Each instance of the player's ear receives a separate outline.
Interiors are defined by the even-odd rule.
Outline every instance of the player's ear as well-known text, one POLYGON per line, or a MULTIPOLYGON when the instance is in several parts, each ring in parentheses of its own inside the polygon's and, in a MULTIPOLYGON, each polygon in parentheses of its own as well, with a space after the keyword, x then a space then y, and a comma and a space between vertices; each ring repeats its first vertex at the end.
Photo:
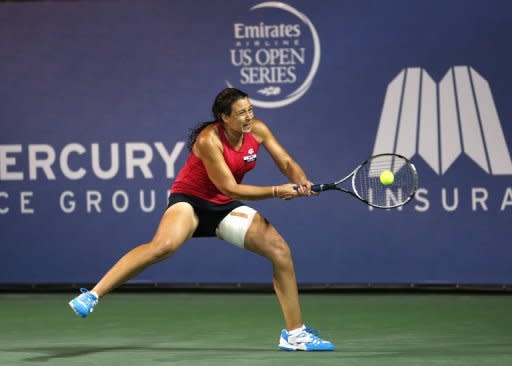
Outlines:
POLYGON ((225 123, 228 120, 229 116, 223 113, 221 113, 220 116, 221 121, 225 123))

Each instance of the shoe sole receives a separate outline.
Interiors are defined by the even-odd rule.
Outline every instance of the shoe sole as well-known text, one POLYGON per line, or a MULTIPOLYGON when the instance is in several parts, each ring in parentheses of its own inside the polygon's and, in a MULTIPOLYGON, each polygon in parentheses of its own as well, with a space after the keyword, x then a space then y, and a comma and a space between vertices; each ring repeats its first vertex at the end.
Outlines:
POLYGON ((302 352, 325 352, 334 351, 334 347, 330 349, 304 349, 297 347, 295 347, 291 345, 285 341, 281 340, 280 344, 278 344, 278 348, 283 351, 292 352, 297 351, 302 352))
POLYGON ((285 347, 279 346, 279 349, 283 351, 290 352, 298 351, 295 349, 290 349, 285 347))
POLYGON ((304 350, 300 349, 288 348, 280 346, 278 346, 280 350, 288 352, 293 352, 297 351, 298 352, 331 352, 335 350, 333 349, 314 349, 304 350))

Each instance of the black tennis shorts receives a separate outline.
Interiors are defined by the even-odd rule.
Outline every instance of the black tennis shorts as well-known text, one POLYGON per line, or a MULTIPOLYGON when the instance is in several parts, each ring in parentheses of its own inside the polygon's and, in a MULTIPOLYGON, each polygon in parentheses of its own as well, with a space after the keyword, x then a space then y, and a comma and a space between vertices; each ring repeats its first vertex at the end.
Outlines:
POLYGON ((234 209, 245 204, 236 200, 223 205, 215 204, 196 197, 177 193, 172 193, 169 197, 168 208, 174 204, 180 202, 187 202, 192 206, 199 220, 199 223, 197 228, 192 237, 209 237, 216 236, 215 233, 216 229, 221 221, 234 209))

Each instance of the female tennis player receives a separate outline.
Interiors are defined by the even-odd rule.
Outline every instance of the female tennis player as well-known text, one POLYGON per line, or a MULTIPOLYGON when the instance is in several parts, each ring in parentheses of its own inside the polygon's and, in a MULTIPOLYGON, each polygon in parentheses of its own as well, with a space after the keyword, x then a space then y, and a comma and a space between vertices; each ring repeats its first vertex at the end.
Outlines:
POLYGON ((279 143, 265 124, 254 118, 253 108, 247 94, 234 88, 227 88, 220 92, 215 99, 212 109, 215 120, 204 123, 193 131, 189 137, 190 155, 171 187, 168 206, 152 240, 133 249, 123 256, 104 276, 90 292, 82 288, 82 293, 68 303, 76 314, 83 318, 93 311, 99 299, 151 265, 169 257, 186 241, 192 237, 209 237, 214 236, 269 259, 273 266, 273 285, 283 312, 286 329, 282 329, 279 345, 281 350, 329 351, 334 349, 333 343, 320 339, 317 332, 304 325, 302 319, 295 273, 290 250, 286 242, 272 225, 259 213, 238 200, 258 200, 276 198, 287 200, 302 196, 311 196, 311 183, 302 169, 279 143), (290 183, 272 186, 258 186, 241 184, 244 174, 255 166, 260 144, 266 149, 282 173, 289 179, 290 183))

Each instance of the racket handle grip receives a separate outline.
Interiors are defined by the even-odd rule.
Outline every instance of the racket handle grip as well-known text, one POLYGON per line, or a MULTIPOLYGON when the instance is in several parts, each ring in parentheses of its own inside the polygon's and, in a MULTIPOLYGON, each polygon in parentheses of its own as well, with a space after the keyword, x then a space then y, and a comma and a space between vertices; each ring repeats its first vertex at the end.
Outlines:
POLYGON ((328 184, 318 184, 312 185, 311 190, 314 192, 320 192, 328 190, 336 189, 336 184, 330 183, 328 184))
POLYGON ((314 192, 321 192, 323 190, 322 187, 324 185, 320 184, 315 184, 311 186, 311 190, 314 192))
MULTIPOLYGON (((332 189, 332 186, 336 186, 332 184, 315 184, 311 186, 311 191, 316 192, 321 192, 327 190, 332 189)), ((295 186, 296 191, 298 187, 299 186, 295 186)))

